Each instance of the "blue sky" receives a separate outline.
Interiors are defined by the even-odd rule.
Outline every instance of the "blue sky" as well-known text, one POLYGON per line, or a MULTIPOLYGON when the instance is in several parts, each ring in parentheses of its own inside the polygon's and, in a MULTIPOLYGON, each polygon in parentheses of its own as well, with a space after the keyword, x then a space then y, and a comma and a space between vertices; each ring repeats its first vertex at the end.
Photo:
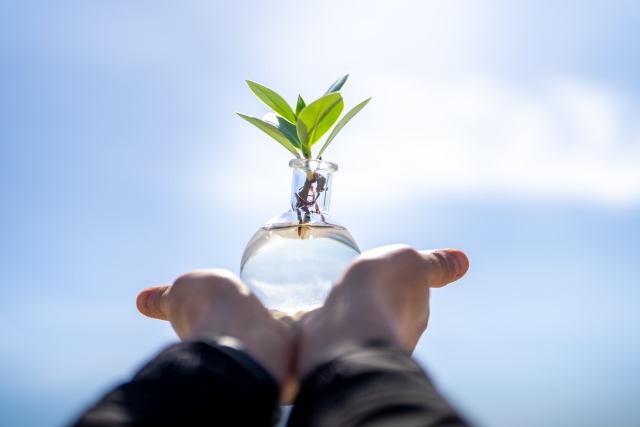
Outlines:
POLYGON ((472 268, 464 280, 433 293, 431 325, 415 353, 448 397, 479 426, 637 426, 640 421, 640 262, 640 58, 636 53, 640 38, 640 5, 631 1, 498 1, 290 2, 12 1, 0 1, 0 265, 3 275, 0 303, 0 426, 61 426, 111 386, 125 380, 153 354, 176 339, 169 325, 137 315, 133 301, 140 288, 169 282, 192 268, 222 267, 236 272, 244 246, 259 225, 287 208, 290 174, 287 152, 234 115, 235 110, 261 117, 266 111, 243 84, 245 77, 264 83, 293 101, 299 90, 306 99, 318 96, 343 72, 353 72, 344 90, 347 108, 372 95, 373 101, 336 139, 324 157, 341 165, 334 179, 332 214, 347 226, 363 249, 398 242, 421 248, 457 247, 469 253, 472 268))

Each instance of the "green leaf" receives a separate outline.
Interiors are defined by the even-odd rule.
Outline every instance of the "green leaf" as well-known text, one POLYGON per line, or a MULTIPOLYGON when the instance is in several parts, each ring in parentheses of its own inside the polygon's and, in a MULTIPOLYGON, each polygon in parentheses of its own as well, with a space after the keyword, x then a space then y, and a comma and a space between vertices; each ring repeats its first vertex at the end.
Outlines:
POLYGON ((302 146, 302 151, 304 156, 307 157, 310 155, 309 146, 309 136, 307 126, 302 122, 298 119, 297 132, 298 136, 302 146))
POLYGON ((258 83, 246 79, 246 82, 252 92, 264 103, 275 112, 292 123, 296 123, 296 116, 287 102, 278 94, 274 91, 258 83))
POLYGON ((345 83, 349 76, 349 74, 346 74, 346 75, 342 77, 332 84, 329 88, 325 93, 325 95, 331 93, 339 91, 345 83))
POLYGON ((344 102, 340 93, 334 92, 322 97, 305 107, 298 116, 297 125, 297 132, 301 143, 307 150, 321 138, 331 127, 336 122, 343 110, 344 106, 344 102))
POLYGON ((346 124, 361 110, 367 105, 371 98, 369 98, 357 105, 346 114, 334 128, 321 149, 318 155, 318 159, 319 158, 335 137, 346 124))
POLYGON ((305 101, 301 98, 301 95, 299 95, 296 106, 296 113, 295 111, 296 116, 303 110, 306 105, 305 101))
POLYGON ((295 148, 300 149, 302 148, 300 141, 297 134, 296 126, 283 118, 273 113, 267 113, 262 119, 263 121, 272 125, 278 129, 287 139, 295 148))
POLYGON ((257 118, 246 115, 241 113, 236 113, 241 117, 257 127, 266 133, 277 141, 288 150, 297 158, 300 158, 300 154, 298 153, 296 149, 281 131, 273 125, 269 123, 263 121, 257 118))

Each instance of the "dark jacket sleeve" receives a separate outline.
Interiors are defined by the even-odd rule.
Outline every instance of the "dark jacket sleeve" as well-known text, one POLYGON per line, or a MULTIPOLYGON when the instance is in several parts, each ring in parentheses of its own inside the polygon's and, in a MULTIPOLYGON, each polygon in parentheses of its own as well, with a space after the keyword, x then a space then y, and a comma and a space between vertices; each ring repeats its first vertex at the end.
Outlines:
POLYGON ((300 391, 288 423, 288 427, 380 427, 384 426, 403 427, 430 427, 441 426, 460 427, 468 425, 437 392, 431 382, 421 368, 403 350, 393 347, 376 344, 363 346, 352 346, 343 350, 328 362, 319 367, 303 381, 300 391))
POLYGON ((279 391, 275 382, 267 372, 244 352, 212 342, 178 343, 168 348, 142 369, 131 381, 113 390, 94 406, 88 410, 74 426, 79 427, 163 426, 272 426, 279 416, 279 391))

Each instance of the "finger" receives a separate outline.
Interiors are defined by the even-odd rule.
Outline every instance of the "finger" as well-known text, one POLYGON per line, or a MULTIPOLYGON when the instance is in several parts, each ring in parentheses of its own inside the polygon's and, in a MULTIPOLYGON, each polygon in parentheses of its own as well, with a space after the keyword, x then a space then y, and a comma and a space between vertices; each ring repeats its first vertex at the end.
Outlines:
POLYGON ((445 249, 441 250, 419 251, 426 263, 429 287, 434 288, 439 288, 444 286, 459 279, 465 275, 469 268, 469 261, 467 256, 462 251, 454 249, 445 249))
POLYGON ((136 304, 139 311, 145 316, 162 320, 169 320, 167 306, 167 294, 172 285, 161 285, 163 286, 151 287, 144 290, 137 296, 136 304))

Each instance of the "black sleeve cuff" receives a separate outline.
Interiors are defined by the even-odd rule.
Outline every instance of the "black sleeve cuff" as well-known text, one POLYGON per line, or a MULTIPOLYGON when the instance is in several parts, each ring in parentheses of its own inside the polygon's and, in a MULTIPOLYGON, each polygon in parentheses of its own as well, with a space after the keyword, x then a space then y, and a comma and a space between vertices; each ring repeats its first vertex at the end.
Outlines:
POLYGON ((272 426, 279 416, 279 390, 275 381, 261 366, 245 353, 237 349, 221 344, 222 340, 207 342, 179 343, 168 348, 141 370, 130 383, 126 383, 110 393, 84 415, 75 426, 134 426, 195 425, 237 425, 272 426))
POLYGON ((339 350, 331 361, 320 366, 311 373, 303 382, 289 421, 289 427, 310 426, 314 427, 379 426, 427 427, 432 426, 468 426, 437 392, 429 379, 417 363, 404 350, 377 342, 363 345, 350 345, 339 350))

